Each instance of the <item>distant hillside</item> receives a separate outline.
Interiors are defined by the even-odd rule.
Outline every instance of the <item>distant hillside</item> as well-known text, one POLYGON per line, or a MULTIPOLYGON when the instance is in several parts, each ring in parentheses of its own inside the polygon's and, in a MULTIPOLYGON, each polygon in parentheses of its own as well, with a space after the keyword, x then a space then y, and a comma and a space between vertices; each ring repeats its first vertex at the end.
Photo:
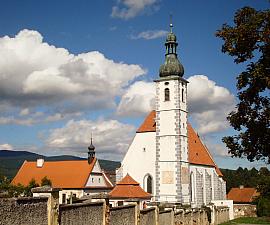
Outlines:
MULTIPOLYGON (((52 156, 48 157, 38 154, 26 151, 18 151, 0 150, 0 173, 1 173, 11 179, 15 176, 18 170, 21 166, 25 160, 30 161, 34 161, 38 159, 39 158, 43 158, 47 161, 57 161, 76 160, 82 160, 86 158, 82 158, 74 156, 66 155, 56 156, 52 156)), ((101 168, 105 170, 106 171, 113 171, 120 166, 120 162, 118 162, 106 160, 99 159, 100 164, 101 168)))

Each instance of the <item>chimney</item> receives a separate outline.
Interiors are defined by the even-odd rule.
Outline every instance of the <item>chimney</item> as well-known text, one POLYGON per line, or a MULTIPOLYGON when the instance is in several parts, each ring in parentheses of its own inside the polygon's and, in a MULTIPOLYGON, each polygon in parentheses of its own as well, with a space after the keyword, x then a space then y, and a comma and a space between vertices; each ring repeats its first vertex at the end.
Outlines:
POLYGON ((37 159, 36 164, 36 165, 38 168, 42 168, 44 163, 44 159, 37 159))
POLYGON ((239 188, 239 189, 243 189, 244 187, 244 185, 240 185, 239 188))

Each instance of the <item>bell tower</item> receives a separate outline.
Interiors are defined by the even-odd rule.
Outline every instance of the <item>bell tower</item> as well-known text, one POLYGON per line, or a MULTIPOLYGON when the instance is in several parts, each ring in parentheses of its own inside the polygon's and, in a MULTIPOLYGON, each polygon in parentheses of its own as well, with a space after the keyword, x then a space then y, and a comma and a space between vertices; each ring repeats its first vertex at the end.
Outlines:
POLYGON ((188 150, 187 133, 187 87, 188 81, 183 78, 184 73, 184 69, 177 56, 177 47, 178 45, 176 36, 173 32, 173 26, 171 22, 170 27, 170 31, 167 36, 165 44, 166 51, 165 56, 165 63, 160 66, 159 74, 159 78, 155 80, 156 86, 156 161, 155 165, 156 171, 156 200, 161 202, 165 201, 174 202, 185 204, 190 204, 189 175, 188 150))
POLYGON ((91 136, 91 142, 89 147, 88 148, 88 164, 92 164, 91 163, 95 157, 95 148, 92 142, 92 133, 91 136))

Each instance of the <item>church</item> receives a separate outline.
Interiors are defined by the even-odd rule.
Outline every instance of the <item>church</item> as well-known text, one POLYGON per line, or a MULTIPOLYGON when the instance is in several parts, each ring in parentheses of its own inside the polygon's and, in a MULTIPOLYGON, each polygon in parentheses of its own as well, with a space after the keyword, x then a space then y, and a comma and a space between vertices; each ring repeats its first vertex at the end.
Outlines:
POLYGON ((165 44, 166 51, 164 64, 160 66, 159 76, 155 81, 156 89, 155 110, 149 113, 137 131, 133 140, 128 149, 124 158, 121 163, 121 167, 117 170, 116 179, 119 181, 128 174, 139 183, 142 188, 152 196, 151 201, 177 203, 194 207, 200 207, 208 204, 215 200, 226 200, 226 183, 222 178, 222 174, 213 159, 210 153, 188 121, 188 108, 187 95, 188 81, 183 77, 184 73, 184 67, 180 62, 177 55, 177 39, 172 30, 172 24, 170 24, 171 29, 167 36, 165 44))

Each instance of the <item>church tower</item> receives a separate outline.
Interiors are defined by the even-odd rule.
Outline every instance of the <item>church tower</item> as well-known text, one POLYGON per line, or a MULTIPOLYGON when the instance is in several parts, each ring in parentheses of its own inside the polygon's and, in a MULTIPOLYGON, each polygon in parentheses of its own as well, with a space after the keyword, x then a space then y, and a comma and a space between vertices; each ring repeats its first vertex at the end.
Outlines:
POLYGON ((159 77, 155 82, 156 84, 156 161, 155 165, 156 171, 156 200, 163 202, 163 201, 174 202, 185 204, 190 204, 190 192, 189 187, 190 185, 188 155, 187 124, 187 86, 188 82, 183 77, 184 73, 184 69, 177 56, 177 47, 178 45, 176 37, 172 30, 173 25, 170 23, 170 31, 167 36, 165 44, 166 50, 165 59, 165 63, 160 66, 159 77))
POLYGON ((95 148, 92 142, 92 133, 91 135, 91 142, 89 147, 88 148, 88 164, 91 164, 95 157, 95 148))

